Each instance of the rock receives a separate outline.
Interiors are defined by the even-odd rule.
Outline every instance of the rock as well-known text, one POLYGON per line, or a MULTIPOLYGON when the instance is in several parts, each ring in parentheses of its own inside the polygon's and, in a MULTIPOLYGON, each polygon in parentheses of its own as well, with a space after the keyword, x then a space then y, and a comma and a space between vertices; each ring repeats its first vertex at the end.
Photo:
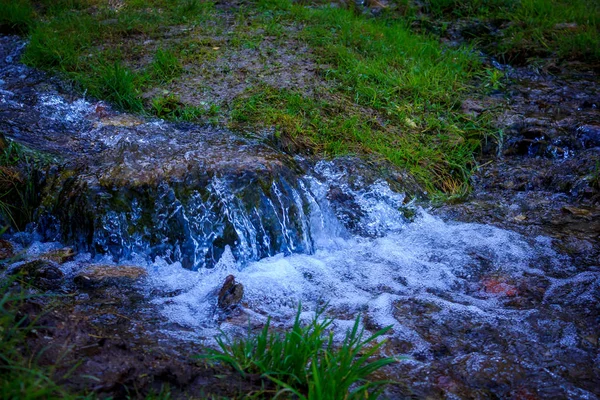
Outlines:
POLYGON ((46 260, 55 262, 60 264, 64 263, 68 261, 72 261, 74 257, 77 253, 73 249, 69 247, 65 247, 60 249, 50 251, 40 256, 40 258, 46 260))
POLYGON ((590 148, 600 146, 600 126, 594 125, 581 125, 577 130, 580 135, 579 138, 584 148, 590 148))
POLYGON ((242 283, 236 283, 234 275, 228 275, 226 278, 224 283, 219 292, 218 297, 218 302, 217 304, 220 309, 224 311, 228 311, 233 309, 237 307, 243 297, 244 289, 242 283))
POLYGON ((558 23, 554 25, 554 29, 559 30, 569 30, 574 31, 578 29, 578 24, 576 23, 558 23))
POLYGON ((588 217, 592 213, 591 210, 587 209, 579 208, 571 206, 563 206, 562 209, 563 212, 567 212, 573 215, 583 217, 588 217))
POLYGON ((501 280, 501 278, 489 278, 485 279, 481 282, 484 292, 491 294, 498 295, 502 295, 510 297, 516 296, 519 293, 516 287, 501 280))
POLYGON ((24 280, 41 289, 51 290, 59 288, 63 280, 64 274, 55 262, 40 259, 28 262, 15 268, 11 272, 11 274, 19 274, 24 280))
POLYGON ((0 240, 0 260, 5 260, 5 259, 13 257, 14 253, 14 250, 12 245, 9 241, 1 239, 0 240))
POLYGON ((115 286, 130 284, 141 278, 146 276, 147 272, 144 268, 132 266, 93 265, 78 274, 73 278, 76 285, 82 288, 89 288, 114 285, 115 286))

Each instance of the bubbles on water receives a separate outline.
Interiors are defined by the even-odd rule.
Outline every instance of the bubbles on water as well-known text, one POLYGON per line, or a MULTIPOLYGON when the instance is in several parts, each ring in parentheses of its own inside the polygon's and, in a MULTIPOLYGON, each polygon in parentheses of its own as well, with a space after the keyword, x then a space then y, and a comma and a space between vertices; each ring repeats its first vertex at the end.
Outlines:
POLYGON ((377 229, 386 233, 373 237, 351 235, 338 223, 327 195, 330 187, 344 185, 345 177, 329 175, 325 181, 310 177, 304 179, 310 187, 304 187, 310 195, 310 214, 305 216, 317 248, 313 254, 277 255, 248 263, 234 260, 230 252, 211 270, 202 270, 195 274, 178 268, 155 268, 154 285, 167 291, 180 291, 179 295, 165 300, 165 315, 181 324, 212 331, 222 322, 216 319, 216 294, 225 277, 231 273, 245 286, 245 295, 242 310, 246 316, 268 315, 283 324, 292 317, 299 302, 308 312, 328 303, 338 326, 344 326, 359 314, 367 315, 370 326, 378 329, 392 324, 394 337, 410 342, 414 352, 427 352, 431 345, 414 326, 415 315, 408 315, 406 322, 399 314, 404 305, 417 300, 435 309, 426 318, 438 319, 438 323, 459 318, 475 323, 491 323, 499 318, 514 321, 514 310, 506 310, 500 300, 512 296, 500 283, 481 296, 486 289, 481 282, 485 278, 514 281, 526 274, 539 272, 534 265, 538 254, 552 251, 544 239, 538 238, 534 247, 518 234, 485 225, 445 222, 422 209, 417 210, 417 217, 409 224, 402 214, 403 196, 395 193, 383 181, 361 188, 343 187, 361 207, 363 217, 360 223, 368 225, 375 220, 382 220, 377 229), (180 274, 189 274, 189 278, 181 279, 180 274))
POLYGON ((52 120, 75 124, 80 123, 84 123, 87 116, 93 112, 93 107, 90 103, 83 99, 78 99, 72 102, 68 102, 61 96, 55 94, 45 93, 40 93, 38 101, 38 106, 37 106, 41 113, 49 116, 52 120))

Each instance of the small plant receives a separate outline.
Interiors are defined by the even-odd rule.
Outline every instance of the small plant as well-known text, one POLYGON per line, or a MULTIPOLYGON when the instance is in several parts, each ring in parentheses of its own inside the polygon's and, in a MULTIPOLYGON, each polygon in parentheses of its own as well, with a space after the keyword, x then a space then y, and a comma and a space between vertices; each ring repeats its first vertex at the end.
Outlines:
POLYGON ((272 331, 269 319, 261 332, 256 337, 249 334, 246 338, 232 341, 223 336, 216 339, 221 350, 212 350, 198 357, 229 364, 243 375, 250 374, 259 374, 275 383, 279 389, 279 394, 289 392, 302 399, 376 399, 386 381, 367 381, 368 376, 377 370, 396 361, 392 358, 371 359, 385 342, 375 340, 386 332, 392 327, 387 327, 368 337, 364 338, 364 330, 360 328, 360 317, 356 318, 353 328, 347 334, 339 348, 334 341, 330 327, 333 321, 327 318, 321 319, 324 310, 318 311, 312 321, 307 325, 302 325, 300 321, 301 308, 299 306, 292 329, 284 333, 272 331))
POLYGON ((22 289, 18 290, 13 287, 14 278, 0 280, 0 399, 44 399, 75 398, 66 393, 54 382, 50 378, 52 370, 35 365, 36 356, 29 357, 23 354, 26 344, 26 336, 37 328, 37 319, 30 320, 27 315, 19 316, 18 310, 29 298, 42 296, 28 294, 22 289))
POLYGON ((16 229, 22 229, 32 220, 34 211, 38 204, 39 196, 35 187, 35 164, 40 160, 36 160, 29 156, 25 148, 17 143, 12 141, 7 141, 4 137, 0 135, 0 221, 16 229))
POLYGON ((159 49, 155 54, 154 60, 151 67, 153 76, 158 80, 164 83, 168 82, 180 75, 183 69, 181 63, 171 51, 159 49))
POLYGON ((485 82, 485 87, 489 90, 494 91, 503 89, 505 86, 504 80, 506 75, 501 71, 497 69, 486 69, 484 78, 485 82))
POLYGON ((25 0, 0 0, 0 32, 15 33, 21 34, 27 32, 32 21, 34 12, 33 8, 29 2, 25 0))
POLYGON ((208 113, 210 115, 212 108, 207 111, 202 107, 188 106, 181 102, 178 96, 171 94, 159 97, 152 99, 152 104, 151 109, 152 113, 160 118, 176 121, 197 121, 203 116, 208 113))
POLYGON ((123 109, 135 111, 142 111, 142 103, 138 96, 136 88, 136 74, 123 66, 118 61, 113 64, 100 67, 99 71, 99 90, 103 95, 103 97, 112 102, 123 109))

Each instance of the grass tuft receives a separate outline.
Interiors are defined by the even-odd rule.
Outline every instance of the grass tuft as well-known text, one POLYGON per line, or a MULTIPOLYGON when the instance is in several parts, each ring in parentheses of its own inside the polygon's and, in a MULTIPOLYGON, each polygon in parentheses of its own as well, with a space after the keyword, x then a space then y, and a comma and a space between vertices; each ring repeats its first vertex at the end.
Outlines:
POLYGON ((472 38, 488 52, 509 63, 524 64, 541 57, 555 57, 559 59, 595 62, 600 61, 600 3, 595 0, 426 0, 423 4, 425 10, 437 20, 447 17, 458 19, 468 18, 474 21, 486 21, 499 27, 503 31, 501 35, 495 35, 485 29, 472 33, 472 38))
POLYGON ((26 0, 0 0, 0 33, 13 33, 22 34, 28 31, 33 21, 34 14, 34 10, 30 2, 26 0))
POLYGON ((371 336, 365 338, 363 329, 360 329, 360 317, 356 318, 353 328, 347 334, 340 347, 335 344, 330 327, 333 321, 326 318, 320 320, 324 310, 319 311, 308 325, 303 325, 300 320, 301 310, 299 306, 292 329, 284 333, 271 331, 270 320, 256 337, 249 334, 246 338, 233 341, 223 337, 217 339, 220 350, 212 350, 199 357, 228 364, 244 375, 257 374, 272 381, 278 386, 280 394, 289 392, 301 399, 325 399, 329 400, 344 399, 377 399, 386 381, 369 382, 368 377, 377 370, 396 361, 391 358, 372 359, 384 342, 376 340, 392 327, 383 329, 371 336))
POLYGON ((29 222, 33 220, 34 211, 39 203, 39 194, 36 189, 35 183, 37 166, 41 161, 36 155, 19 144, 13 141, 8 141, 0 134, 0 222, 16 230, 23 230, 29 222))
POLYGON ((142 111, 143 107, 142 102, 139 96, 137 88, 138 86, 136 80, 140 79, 134 72, 123 66, 120 62, 116 61, 111 65, 103 65, 97 68, 97 86, 92 94, 106 99, 112 102, 122 109, 136 111, 142 111))
POLYGON ((183 70, 181 63, 177 58, 174 53, 169 50, 158 49, 155 55, 151 67, 152 74, 155 79, 162 83, 168 83, 181 74, 183 70))
POLYGON ((0 280, 0 398, 5 399, 33 400, 38 399, 73 399, 82 397, 72 396, 64 391, 51 379, 52 369, 37 365, 35 355, 27 356, 26 337, 38 327, 37 319, 30 320, 27 315, 19 315, 19 308, 30 298, 42 296, 29 294, 24 289, 16 289, 13 285, 15 278, 0 280))

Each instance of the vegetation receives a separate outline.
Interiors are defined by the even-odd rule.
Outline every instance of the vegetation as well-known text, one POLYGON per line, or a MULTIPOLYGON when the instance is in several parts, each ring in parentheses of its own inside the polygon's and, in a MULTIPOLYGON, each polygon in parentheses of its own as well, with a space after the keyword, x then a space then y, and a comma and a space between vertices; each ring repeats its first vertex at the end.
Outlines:
MULTIPOLYGON (((58 72, 78 82, 92 96, 109 100, 124 109, 149 112, 165 118, 209 121, 247 132, 275 128, 276 139, 293 145, 293 149, 333 156, 355 153, 386 159, 413 172, 431 192, 450 195, 463 193, 468 189, 467 180, 474 163, 473 156, 486 129, 485 121, 464 116, 459 110, 470 84, 480 75, 482 68, 475 54, 469 48, 445 49, 432 38, 411 33, 406 22, 383 18, 369 19, 355 13, 352 9, 306 6, 286 0, 260 1, 241 6, 236 10, 216 8, 211 2, 190 0, 183 2, 156 0, 149 2, 127 1, 117 8, 95 0, 74 0, 52 4, 46 1, 35 2, 35 24, 30 25, 30 42, 22 59, 28 64, 58 72), (309 48, 300 55, 311 67, 311 71, 296 71, 305 76, 310 88, 287 85, 278 78, 261 80, 261 71, 249 74, 227 60, 248 53, 250 58, 267 59, 291 43, 306 44, 309 48), (209 95, 224 85, 237 85, 243 89, 222 97, 209 95), (173 31, 175 40, 162 39, 173 31), (200 82, 197 87, 188 87, 189 81, 200 82), (210 93, 201 99, 195 93, 210 93)), ((292 68, 284 63, 280 68, 292 68)))
POLYGON ((234 341, 221 337, 217 340, 221 351, 213 350, 200 357, 227 363, 243 374, 258 374, 274 382, 278 387, 277 396, 286 393, 295 395, 302 399, 325 399, 329 400, 342 399, 376 399, 385 381, 370 382, 366 379, 375 371, 396 361, 392 358, 371 359, 378 351, 383 343, 376 340, 391 328, 384 329, 364 339, 364 331, 359 329, 360 321, 359 316, 339 347, 334 343, 333 333, 328 331, 332 323, 331 319, 321 319, 323 311, 318 312, 307 326, 303 326, 300 320, 301 310, 299 306, 293 327, 284 333, 271 330, 270 319, 257 337, 249 333, 247 338, 234 341))
POLYGON ((0 0, 0 32, 7 33, 23 33, 27 32, 33 19, 34 11, 31 3, 26 0, 0 0))
POLYGON ((478 25, 463 28, 463 34, 488 52, 501 58, 502 62, 519 64, 536 63, 541 57, 551 57, 562 59, 584 61, 594 63, 600 61, 600 3, 594 0, 445 0, 426 0, 424 4, 425 10, 437 20, 438 29, 444 26, 443 19, 467 19, 471 21, 480 21, 478 25))
POLYGON ((26 290, 13 288, 14 279, 3 279, 0 283, 0 398, 5 399, 31 400, 36 399, 75 399, 83 397, 70 395, 51 379, 55 372, 53 367, 45 367, 38 365, 37 358, 42 353, 36 353, 31 349, 27 349, 27 335, 40 328, 37 319, 30 320, 27 314, 21 314, 20 309, 22 304, 33 297, 39 297, 39 294, 29 294, 26 290))
POLYGON ((491 109, 476 117, 465 115, 460 108, 464 99, 502 88, 503 73, 481 64, 478 54, 468 46, 448 48, 428 33, 414 33, 415 24, 444 37, 451 23, 455 23, 462 36, 507 62, 538 62, 540 57, 552 56, 556 60, 579 59, 593 63, 600 60, 599 5, 595 0, 427 0, 419 4, 406 0, 392 1, 373 18, 349 2, 333 7, 329 1, 253 0, 231 6, 200 0, 164 0, 107 2, 96 0, 0 0, 1 25, 28 33, 31 39, 23 58, 30 65, 58 72, 79 83, 89 95, 110 101, 124 109, 156 115, 162 118, 223 124, 243 132, 274 131, 274 139, 286 149, 335 156, 353 153, 384 159, 411 171, 432 195, 459 196, 469 191, 468 179, 475 165, 474 157, 485 137, 493 134, 491 109))
POLYGON ((0 222, 13 228, 19 230, 24 229, 25 225, 32 221, 34 211, 38 203, 38 194, 35 187, 35 183, 36 165, 42 161, 36 155, 17 143, 12 141, 7 141, 4 137, 0 135, 0 222))

